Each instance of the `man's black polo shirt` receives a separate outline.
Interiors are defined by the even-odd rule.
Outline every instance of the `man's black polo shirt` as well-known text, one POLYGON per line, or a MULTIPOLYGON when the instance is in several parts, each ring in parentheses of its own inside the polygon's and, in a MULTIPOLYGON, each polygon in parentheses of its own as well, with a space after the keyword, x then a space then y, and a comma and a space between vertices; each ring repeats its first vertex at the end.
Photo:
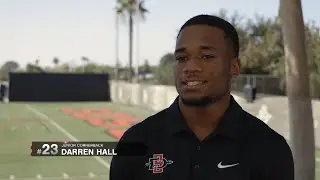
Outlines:
POLYGON ((243 110, 232 97, 228 108, 223 118, 214 132, 207 138, 200 142, 188 128, 180 112, 178 105, 178 97, 170 107, 152 116, 128 129, 119 142, 142 142, 146 144, 148 148, 147 156, 133 157, 114 156, 110 168, 110 180, 294 180, 294 168, 291 150, 283 137, 274 131, 261 121, 243 110))

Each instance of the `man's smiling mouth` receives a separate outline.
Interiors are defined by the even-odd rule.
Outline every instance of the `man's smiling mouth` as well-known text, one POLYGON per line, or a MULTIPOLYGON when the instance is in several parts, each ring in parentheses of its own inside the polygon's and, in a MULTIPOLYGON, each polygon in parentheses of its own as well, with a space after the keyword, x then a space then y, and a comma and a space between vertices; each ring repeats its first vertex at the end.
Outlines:
POLYGON ((207 81, 197 80, 185 80, 187 81, 182 81, 183 87, 186 88, 191 89, 195 89, 199 88, 207 83, 207 81))

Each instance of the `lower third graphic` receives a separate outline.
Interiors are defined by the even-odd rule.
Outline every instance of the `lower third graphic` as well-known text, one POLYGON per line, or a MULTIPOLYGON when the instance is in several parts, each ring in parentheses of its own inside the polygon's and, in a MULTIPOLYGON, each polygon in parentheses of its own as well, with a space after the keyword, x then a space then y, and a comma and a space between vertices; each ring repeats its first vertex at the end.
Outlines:
POLYGON ((164 169, 167 165, 172 164, 173 162, 172 160, 168 160, 165 158, 164 158, 163 154, 153 154, 153 157, 148 159, 150 160, 148 162, 147 164, 146 162, 146 166, 149 168, 147 169, 153 172, 153 174, 156 174, 163 173, 164 169))

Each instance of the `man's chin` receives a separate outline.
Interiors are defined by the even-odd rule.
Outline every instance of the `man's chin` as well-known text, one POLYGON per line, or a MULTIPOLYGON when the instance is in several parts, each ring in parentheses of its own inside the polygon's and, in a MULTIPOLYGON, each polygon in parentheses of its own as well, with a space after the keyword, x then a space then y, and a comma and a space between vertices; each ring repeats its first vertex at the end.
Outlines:
POLYGON ((210 105, 215 102, 214 101, 212 98, 208 97, 194 98, 180 97, 183 104, 187 106, 202 107, 210 105))

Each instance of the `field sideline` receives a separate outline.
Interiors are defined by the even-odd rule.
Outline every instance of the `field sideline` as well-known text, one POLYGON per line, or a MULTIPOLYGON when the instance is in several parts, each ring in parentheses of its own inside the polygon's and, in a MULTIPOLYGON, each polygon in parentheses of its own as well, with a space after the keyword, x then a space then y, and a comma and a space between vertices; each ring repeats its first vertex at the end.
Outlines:
MULTIPOLYGON (((30 146, 32 141, 117 141, 125 129, 154 113, 144 109, 117 104, 105 103, 10 103, 8 104, 0 104, 0 129, 1 133, 0 140, 2 146, 0 146, 0 180, 42 180, 78 179, 85 180, 108 180, 110 161, 110 157, 30 157, 30 146)), ((318 179, 320 180, 320 171, 317 170, 318 179)), ((317 151, 317 158, 320 158, 320 153, 317 151)), ((320 162, 316 162, 317 167, 320 167, 320 162)))

